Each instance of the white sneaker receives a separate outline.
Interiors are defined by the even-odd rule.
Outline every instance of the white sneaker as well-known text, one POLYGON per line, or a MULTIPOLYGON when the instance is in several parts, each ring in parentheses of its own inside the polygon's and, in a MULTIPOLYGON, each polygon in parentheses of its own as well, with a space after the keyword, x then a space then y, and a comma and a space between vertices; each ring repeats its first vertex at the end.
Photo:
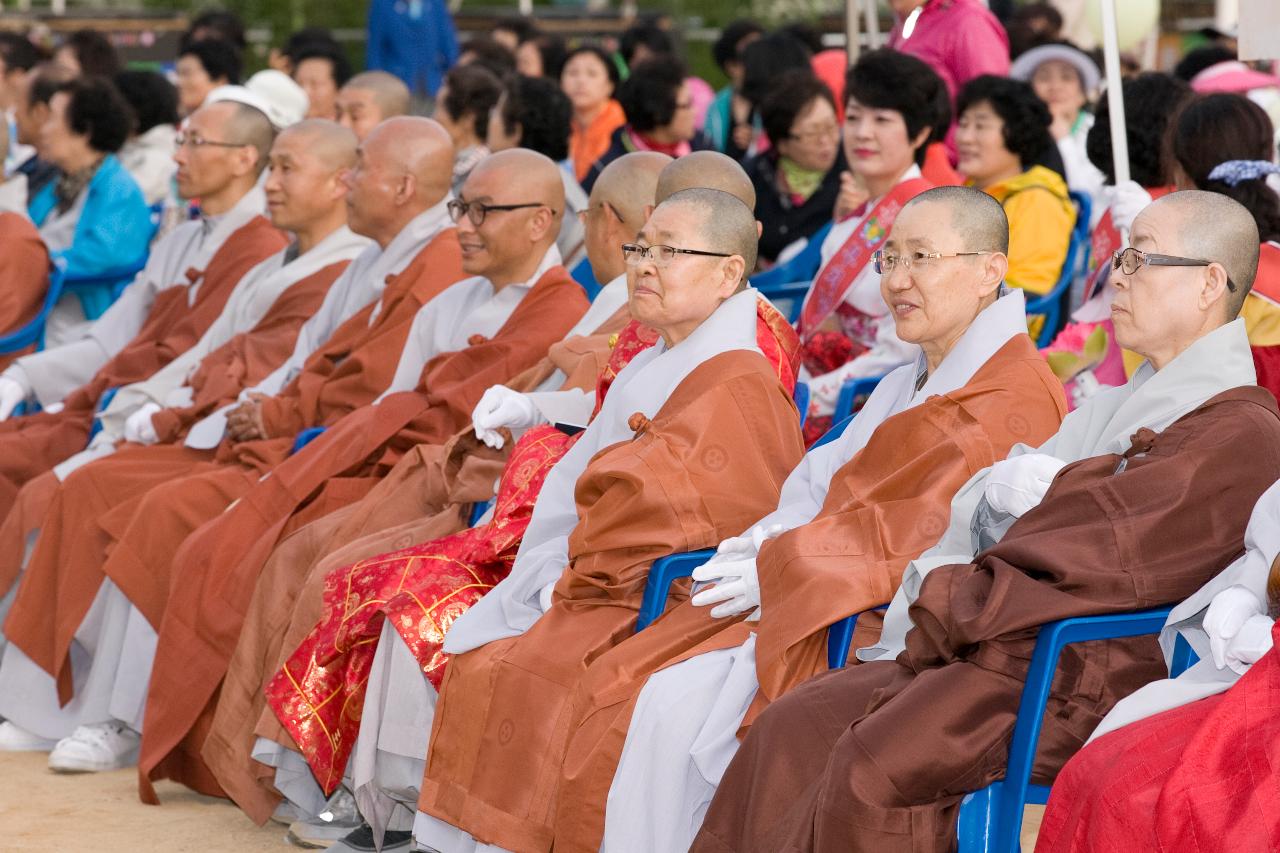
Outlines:
POLYGON ((58 742, 49 757, 48 768, 56 772, 69 773, 98 772, 137 765, 140 735, 118 721, 88 726, 78 726, 71 736, 58 742))
POLYGON ((364 823, 353 796, 345 786, 340 786, 326 803, 326 809, 314 819, 297 821, 291 825, 286 837, 289 842, 299 847, 317 849, 324 849, 341 840, 364 823))
POLYGON ((37 735, 26 730, 9 721, 0 723, 0 751, 19 752, 47 752, 53 749, 57 744, 56 740, 42 738, 37 735))

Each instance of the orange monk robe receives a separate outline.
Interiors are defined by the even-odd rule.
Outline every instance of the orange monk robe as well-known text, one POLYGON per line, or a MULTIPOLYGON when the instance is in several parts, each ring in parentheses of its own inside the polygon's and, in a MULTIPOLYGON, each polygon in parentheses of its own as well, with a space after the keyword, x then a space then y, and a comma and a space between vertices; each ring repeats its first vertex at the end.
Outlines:
POLYGON ((423 811, 467 831, 479 839, 515 851, 549 849, 560 761, 570 732, 567 715, 575 686, 592 660, 632 634, 651 563, 663 555, 714 546, 775 508, 782 482, 804 453, 794 404, 766 358, 739 349, 717 355, 700 364, 681 382, 651 420, 635 417, 636 439, 610 446, 591 459, 575 487, 578 522, 568 542, 569 566, 556 584, 551 607, 523 635, 491 642, 450 659, 437 708, 419 807, 423 811))
MULTIPOLYGON (((547 474, 577 440, 547 426, 526 434, 514 450, 499 487, 492 520, 487 524, 342 568, 324 579, 324 617, 267 687, 268 700, 327 792, 331 792, 342 776, 359 728, 359 714, 349 712, 362 706, 365 686, 385 613, 419 661, 432 686, 438 689, 446 665, 440 642, 453 620, 509 572, 547 474)), ((800 342, 791 327, 769 302, 757 301, 757 343, 786 388, 794 384, 800 342)), ((656 343, 657 333, 632 321, 619 337, 609 362, 597 385, 597 414, 613 380, 633 357, 656 343)))
MULTIPOLYGON (((256 822, 265 823, 281 798, 270 783, 275 770, 251 759, 252 746, 260 735, 291 747, 293 743, 265 704, 264 685, 321 618, 324 581, 331 571, 375 555, 452 534, 466 527, 471 504, 490 500, 512 450, 510 441, 501 451, 480 444, 469 426, 444 445, 417 445, 359 502, 337 510, 290 533, 277 544, 260 573, 238 641, 219 692, 211 728, 201 754, 225 792, 256 822)), ((561 389, 589 390, 610 356, 610 343, 630 317, 625 306, 604 322, 595 334, 567 339, 551 347, 546 359, 507 384, 516 391, 532 391, 558 368, 567 378, 561 389)))
MULTIPOLYGON (((279 464, 225 513, 212 517, 173 554, 151 551, 149 560, 138 565, 147 578, 172 577, 149 689, 139 770, 143 798, 154 797, 149 779, 173 777, 205 793, 223 793, 199 757, 209 718, 202 713, 216 692, 238 638, 257 576, 274 545, 290 524, 298 526, 363 496, 416 444, 443 443, 470 422, 471 413, 484 391, 535 365, 554 343, 563 337, 588 308, 585 294, 562 266, 553 266, 532 286, 491 339, 476 334, 467 348, 437 355, 424 365, 415 391, 393 394, 344 418, 291 459, 279 464)), ((240 468, 253 471, 259 456, 242 457, 240 468)))
MULTIPOLYGON (((1066 411, 1062 386, 1025 334, 1011 338, 958 389, 931 397, 882 421, 859 452, 836 471, 822 507, 813 520, 764 542, 758 560, 763 618, 758 622, 710 617, 710 607, 696 607, 686 600, 646 629, 597 660, 581 683, 573 714, 573 734, 565 756, 554 838, 556 851, 597 850, 603 833, 605 804, 638 695, 653 672, 708 651, 741 647, 753 632, 756 636, 756 668, 761 684, 747 722, 766 704, 799 683, 827 669, 827 626, 846 617, 890 602, 908 562, 936 543, 946 527, 951 498, 974 474, 1004 458, 1016 442, 1037 446, 1056 432, 1066 411)), ((854 647, 879 636, 878 613, 860 617, 854 647)))
POLYGON ((221 312, 235 286, 251 268, 284 248, 288 240, 264 218, 259 215, 233 233, 212 257, 204 271, 188 270, 188 279, 200 282, 193 304, 188 304, 188 286, 168 287, 156 296, 143 326, 135 338, 101 368, 89 382, 67 395, 64 408, 55 414, 45 412, 9 419, 0 424, 0 517, 7 515, 21 486, 86 447, 95 411, 105 391, 146 379, 197 342, 221 312))
MULTIPOLYGON (((209 462, 208 453, 181 445, 136 449, 146 455, 146 464, 137 465, 134 451, 117 452, 74 473, 90 488, 108 497, 111 509, 97 516, 84 534, 96 538, 96 546, 79 549, 74 563, 59 558, 50 539, 48 558, 38 559, 39 549, 33 555, 3 632, 33 660, 59 680, 60 699, 70 698, 70 672, 66 652, 105 575, 110 577, 155 626, 159 625, 168 591, 167 574, 156 577, 134 557, 136 539, 125 539, 129 530, 161 553, 172 554, 190 532, 252 486, 260 472, 235 463, 235 448, 225 439, 209 462), (142 513, 136 526, 130 527, 137 512, 142 513)), ((299 376, 272 399, 273 411, 314 419, 314 426, 328 423, 373 399, 390 381, 397 357, 419 307, 463 276, 456 232, 450 228, 436 236, 400 274, 388 277, 377 320, 370 326, 371 304, 341 324, 326 344, 310 356, 299 376)), ((293 441, 293 434, 278 433, 275 438, 250 442, 262 457, 286 458, 293 441)), ((70 527, 85 525, 85 519, 67 518, 70 527)), ((9 568, 10 577, 17 575, 17 566, 9 568)), ((0 556, 9 561, 15 551, 0 556)))
MULTIPOLYGON (((0 335, 12 333, 35 317, 42 306, 49 282, 50 261, 46 248, 35 227, 27 217, 13 212, 0 212, 0 335)), ((33 346, 0 355, 0 370, 4 369, 19 355, 33 351, 33 346)))

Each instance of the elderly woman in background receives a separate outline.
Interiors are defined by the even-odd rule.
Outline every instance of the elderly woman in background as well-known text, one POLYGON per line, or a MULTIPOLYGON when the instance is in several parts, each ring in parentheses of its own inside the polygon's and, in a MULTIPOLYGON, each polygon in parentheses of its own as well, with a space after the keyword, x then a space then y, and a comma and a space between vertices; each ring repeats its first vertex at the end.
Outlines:
POLYGON ((1036 295, 1049 292, 1058 280, 1065 260, 1076 213, 1068 194, 1059 155, 1050 132, 1051 115, 1028 83, 984 74, 969 82, 958 95, 956 106, 958 118, 955 139, 959 159, 958 168, 968 185, 983 190, 1000 202, 1010 223, 1007 283, 1036 295))
POLYGON ((219 40, 204 40, 190 43, 181 50, 176 65, 175 78, 179 99, 179 107, 182 115, 189 115, 203 105, 209 93, 220 86, 239 84, 243 61, 237 48, 227 42, 219 40))
POLYGON ((600 172, 612 161, 631 151, 657 151, 677 158, 706 146, 695 125, 695 113, 683 67, 673 57, 662 57, 638 63, 620 89, 619 98, 628 122, 613 133, 609 147, 593 166, 581 185, 588 194, 600 172))
POLYGON ((1009 70, 1012 78, 1029 82, 1036 94, 1049 109, 1052 119, 1050 130, 1063 160, 1068 187, 1091 198, 1096 217, 1101 215, 1104 199, 1102 195, 1104 176, 1089 160, 1086 145, 1087 135, 1094 122, 1094 115, 1087 107, 1099 84, 1100 76, 1098 68, 1088 56, 1073 46, 1065 43, 1040 45, 1021 55, 1009 70))
POLYGON ((781 77, 760 104, 760 112, 765 131, 772 142, 771 149, 747 161, 744 166, 756 189, 756 216, 763 226, 759 251, 761 260, 771 265, 786 247, 811 236, 829 221, 840 189, 840 177, 845 165, 840 154, 840 127, 831 90, 807 70, 794 70, 781 77))
POLYGON ((124 71, 115 76, 115 85, 132 110, 133 122, 130 136, 118 154, 118 159, 137 183, 149 205, 160 203, 170 195, 177 166, 173 159, 174 141, 176 134, 178 97, 175 87, 159 73, 147 71, 124 71))
MULTIPOLYGON (((91 277, 140 267, 146 258, 153 229, 147 204, 139 187, 115 156, 128 138, 130 118, 130 108, 112 84, 103 78, 87 77, 72 82, 50 99, 50 116, 40 131, 39 155, 59 168, 61 177, 43 187, 29 202, 29 212, 53 258, 64 260, 68 277, 91 277)), ((87 320, 98 317, 111 302, 110 294, 100 289, 64 295, 50 316, 45 337, 51 346, 76 338, 87 320)))
POLYGON ((615 97, 620 81, 618 68, 604 50, 596 46, 584 45, 572 51, 564 62, 560 77, 562 90, 572 103, 573 117, 569 148, 576 180, 580 182, 585 180, 593 164, 608 150, 613 133, 626 123, 627 117, 615 97))
POLYGON ((491 152, 485 143, 491 111, 503 92, 502 83, 492 72, 477 64, 456 67, 449 71, 436 95, 435 119, 446 129, 453 141, 455 153, 452 187, 456 194, 474 167, 491 152))
POLYGON ((292 77, 307 95, 309 106, 306 117, 336 120, 338 116, 337 103, 337 93, 352 76, 350 63, 341 47, 336 44, 317 43, 303 49, 298 53, 292 77))
POLYGON ((516 66, 518 73, 530 77, 543 77, 558 81, 567 57, 567 48, 563 39, 557 35, 546 33, 536 33, 519 42, 515 51, 516 66))
POLYGON ((571 165, 566 159, 568 155, 572 107, 569 100, 556 84, 548 79, 513 76, 506 82, 504 90, 490 114, 486 144, 492 152, 521 147, 536 151, 561 164, 560 171, 565 190, 566 212, 562 219, 557 246, 567 268, 572 269, 585 256, 584 227, 578 215, 586 210, 588 200, 573 174, 571 165))

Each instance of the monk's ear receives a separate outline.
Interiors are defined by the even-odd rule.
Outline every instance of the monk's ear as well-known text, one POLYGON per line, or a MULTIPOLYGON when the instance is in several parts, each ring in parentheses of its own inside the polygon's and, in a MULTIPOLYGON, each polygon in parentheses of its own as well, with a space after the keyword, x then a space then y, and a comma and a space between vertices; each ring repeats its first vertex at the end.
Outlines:
POLYGON ((543 206, 536 209, 530 219, 530 238, 534 243, 545 237, 549 229, 553 228, 555 221, 555 215, 550 207, 543 206))
POLYGON ((396 187, 394 199, 396 204, 399 205, 406 203, 414 197, 417 191, 415 176, 407 172, 399 178, 396 187))
POLYGON ((992 252, 979 256, 982 266, 982 276, 980 284, 980 296, 984 298, 996 292, 1008 273, 1008 258, 1004 253, 992 252))
POLYGON ((1229 291, 1227 284, 1229 277, 1224 267, 1220 263, 1214 262, 1203 268, 1202 286, 1199 303, 1201 310, 1207 311, 1216 304, 1224 304, 1228 301, 1229 291))
POLYGON ((723 261, 721 265, 721 269, 723 276, 717 287, 717 294, 721 300, 727 299, 739 291, 741 285, 747 275, 745 260, 741 255, 733 255, 723 261))

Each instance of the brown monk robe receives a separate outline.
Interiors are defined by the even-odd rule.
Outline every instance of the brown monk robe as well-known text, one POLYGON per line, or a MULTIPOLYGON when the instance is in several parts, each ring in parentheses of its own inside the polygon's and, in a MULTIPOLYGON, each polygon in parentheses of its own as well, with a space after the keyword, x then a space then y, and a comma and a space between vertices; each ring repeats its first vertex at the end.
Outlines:
MULTIPOLYGON (((859 652, 869 663, 820 675, 781 698, 759 716, 725 774, 693 848, 698 851, 944 851, 953 849, 961 797, 1001 778, 1039 626, 1060 619, 1136 610, 1178 602, 1198 589, 1242 552, 1245 528, 1256 499, 1280 477, 1280 414, 1270 393, 1258 388, 1240 310, 1258 268, 1253 219, 1240 204, 1212 193, 1182 192, 1159 199, 1139 214, 1131 230, 1132 247, 1118 255, 1109 284, 1115 291, 1112 314, 1119 343, 1147 359, 1127 384, 1101 393, 1067 417, 1058 433, 1034 452, 1014 454, 965 486, 953 501, 952 520, 939 545, 911 563, 876 646, 859 652), (1158 269, 1140 263, 1144 252, 1213 258, 1183 267, 1158 269)), ((1033 780, 1046 785, 1116 702, 1166 670, 1153 636, 1077 644, 1064 651, 1051 691, 1033 771, 1033 780)))
POLYGON ((490 339, 473 334, 469 347, 433 356, 422 369, 416 390, 388 395, 382 402, 349 415, 246 494, 240 502, 193 534, 174 557, 154 551, 144 567, 172 562, 175 572, 149 691, 139 772, 145 798, 149 793, 148 779, 180 774, 180 780, 202 791, 222 792, 198 758, 210 717, 201 715, 215 694, 237 640, 259 571, 282 534, 363 497, 417 444, 442 444, 464 427, 483 392, 535 365, 587 310, 586 296, 561 265, 553 265, 555 232, 549 229, 563 211, 563 187, 553 162, 520 148, 491 156, 471 174, 462 197, 495 198, 516 193, 548 200, 545 206, 528 209, 525 216, 485 217, 481 227, 460 213, 459 237, 475 256, 463 264, 484 278, 479 284, 460 283, 459 288, 531 286, 490 339))
MULTIPOLYGON (((293 748, 292 741, 265 704, 263 687, 322 617, 324 580, 330 571, 372 556, 451 535, 466 526, 470 504, 490 499, 510 453, 510 442, 498 452, 477 441, 471 428, 466 428, 449 443, 416 446, 363 500, 318 519, 282 539, 263 568, 219 696, 213 725, 202 754, 224 789, 253 819, 264 823, 280 799, 271 782, 274 770, 251 759, 252 746, 259 735, 293 748)), ((591 333, 569 338, 552 346, 545 360, 506 385, 516 391, 533 391, 557 370, 566 378, 560 390, 592 391, 609 358, 616 334, 631 319, 625 305, 625 265, 616 246, 634 237, 647 215, 646 201, 655 197, 658 174, 673 161, 664 155, 644 151, 619 158, 604 171, 593 189, 590 210, 583 218, 587 245, 597 276, 608 283, 593 303, 592 315, 619 306, 594 328, 585 316, 577 329, 591 333)))
MULTIPOLYGON (((37 315, 43 303, 49 284, 49 255, 37 230, 28 218, 16 212, 0 212, 0 335, 12 333, 37 315)), ((6 368, 17 356, 35 350, 32 346, 0 355, 0 370, 6 368)))
MULTIPOLYGON (((1270 394, 1255 387, 1227 390, 1157 435, 1143 429, 1126 452, 1087 459, 1063 469, 1042 502, 974 563, 937 568, 927 575, 911 614, 906 652, 896 659, 833 671, 808 682, 775 703, 757 719, 721 784, 694 848, 699 851, 951 850, 960 798, 1001 777, 1038 626, 1052 620, 1165 605, 1189 595, 1241 553, 1244 529, 1256 498, 1280 476, 1280 421, 1270 394)), ((1163 662, 1153 637, 1080 644, 1067 649, 1051 696, 1033 777, 1043 784, 1052 777, 1116 701, 1164 672, 1163 662)))

